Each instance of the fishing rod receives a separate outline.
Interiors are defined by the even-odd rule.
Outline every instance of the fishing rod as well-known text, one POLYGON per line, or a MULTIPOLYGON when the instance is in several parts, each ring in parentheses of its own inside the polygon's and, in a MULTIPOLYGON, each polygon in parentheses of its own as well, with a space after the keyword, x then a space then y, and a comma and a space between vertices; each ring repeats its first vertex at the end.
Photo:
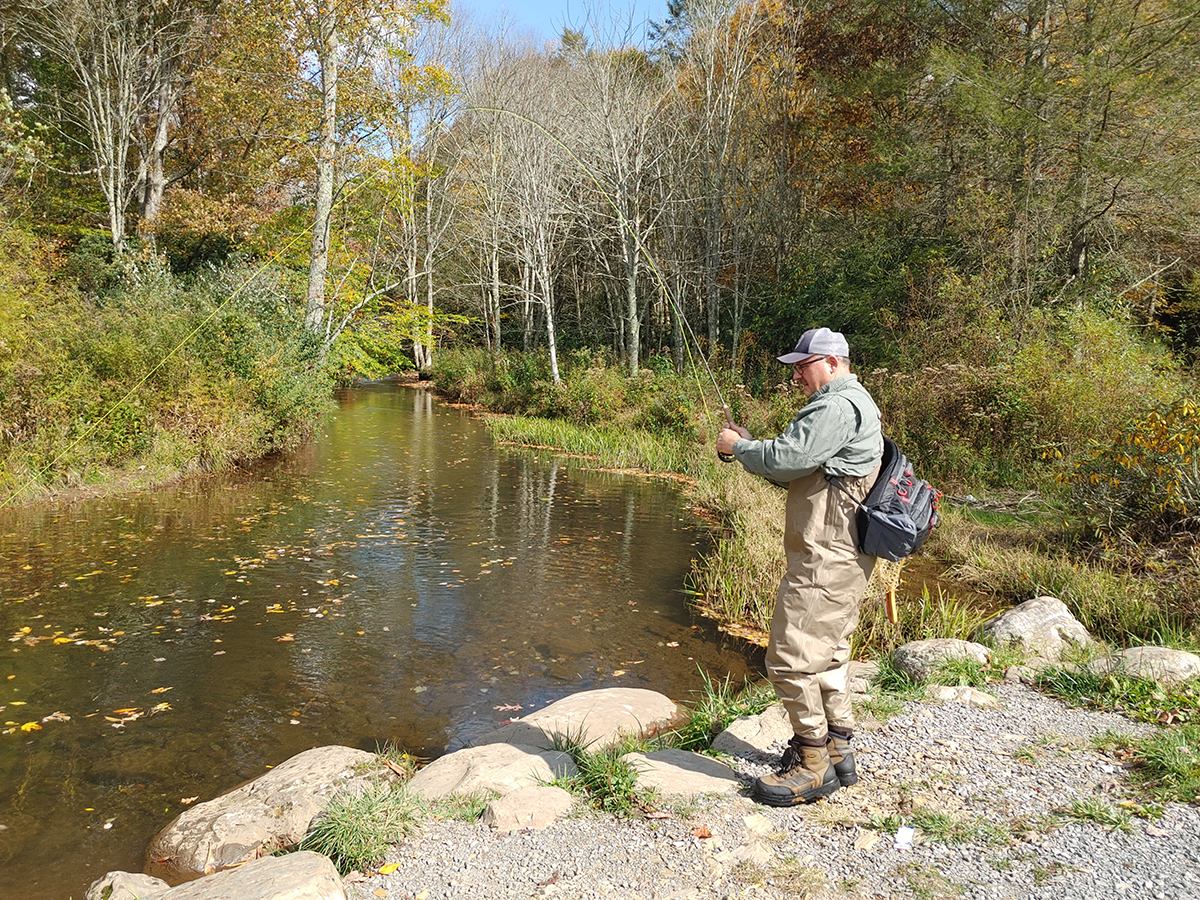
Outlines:
MULTIPOLYGON (((688 320, 681 305, 675 297, 658 267, 652 253, 647 249, 639 233, 630 223, 610 193, 604 189, 595 173, 562 139, 545 126, 526 115, 502 107, 470 106, 464 109, 468 112, 483 112, 508 114, 532 126, 560 147, 567 155, 588 177, 616 214, 621 226, 632 238, 672 309, 683 327, 685 337, 684 348, 689 357, 698 386, 703 384, 695 369, 695 358, 699 358, 724 412, 726 423, 732 428, 734 422, 729 404, 725 400, 714 373, 688 320), (693 358, 692 346, 696 350, 693 358), (690 335, 691 348, 687 339, 690 335)), ((716 451, 719 461, 731 464, 734 460, 734 456, 716 451)), ((708 410, 702 386, 699 395, 708 410)))

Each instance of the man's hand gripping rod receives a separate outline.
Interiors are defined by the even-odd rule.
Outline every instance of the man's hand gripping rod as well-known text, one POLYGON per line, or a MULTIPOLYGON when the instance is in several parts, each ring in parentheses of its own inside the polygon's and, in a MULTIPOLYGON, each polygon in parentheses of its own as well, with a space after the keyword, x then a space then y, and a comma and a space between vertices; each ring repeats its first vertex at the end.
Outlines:
MULTIPOLYGON (((721 462, 728 463, 734 462, 734 457, 732 453, 727 454, 721 453, 718 449, 717 454, 718 458, 721 462)), ((728 404, 722 403, 728 425, 732 427, 734 423, 731 412, 728 404)), ((714 383, 715 386, 715 378, 714 383)))

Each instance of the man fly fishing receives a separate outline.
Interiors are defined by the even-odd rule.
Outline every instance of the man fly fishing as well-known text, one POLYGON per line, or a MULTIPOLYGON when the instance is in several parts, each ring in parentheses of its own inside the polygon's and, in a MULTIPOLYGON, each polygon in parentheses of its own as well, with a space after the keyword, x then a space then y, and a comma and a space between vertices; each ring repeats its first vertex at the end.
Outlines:
POLYGON ((849 367, 849 346, 844 336, 827 328, 805 330, 792 352, 777 358, 793 368, 793 379, 809 398, 780 436, 770 440, 755 440, 743 426, 731 424, 717 435, 717 453, 731 454, 747 471, 788 487, 784 539, 787 567, 778 589, 766 657, 769 678, 788 714, 794 734, 775 773, 756 779, 755 798, 772 806, 790 806, 816 800, 858 780, 851 745, 854 721, 848 689, 849 638, 858 622, 860 602, 876 560, 859 552, 855 502, 865 499, 879 472, 883 448, 879 409, 849 367), (846 492, 839 491, 825 476, 840 477, 846 492))

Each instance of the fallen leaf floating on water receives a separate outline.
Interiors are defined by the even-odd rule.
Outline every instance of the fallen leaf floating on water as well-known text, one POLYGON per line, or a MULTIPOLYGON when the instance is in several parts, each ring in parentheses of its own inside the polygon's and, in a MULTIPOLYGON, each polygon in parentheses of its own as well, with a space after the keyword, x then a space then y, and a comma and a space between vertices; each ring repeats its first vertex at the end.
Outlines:
POLYGON ((59 711, 57 711, 41 719, 42 723, 45 723, 53 721, 63 722, 70 721, 70 716, 59 711))
POLYGON ((37 722, 28 722, 21 725, 20 730, 27 733, 37 730, 41 730, 42 726, 37 722))
POLYGON ((155 694, 161 694, 173 690, 173 687, 159 687, 150 691, 150 693, 155 694))
POLYGON ((276 642, 294 642, 295 638, 293 633, 287 633, 276 638, 276 642))
POLYGON ((193 797, 181 798, 180 804, 184 805, 189 805, 193 803, 198 799, 198 795, 193 797))

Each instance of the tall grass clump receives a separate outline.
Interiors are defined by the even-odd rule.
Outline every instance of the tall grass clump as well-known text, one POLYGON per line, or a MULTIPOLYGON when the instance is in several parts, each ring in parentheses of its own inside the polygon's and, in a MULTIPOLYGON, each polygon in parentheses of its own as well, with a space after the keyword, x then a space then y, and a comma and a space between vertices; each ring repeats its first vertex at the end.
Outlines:
POLYGON ((867 597, 860 608, 860 623, 851 637, 852 655, 857 658, 889 654, 902 644, 913 641, 946 638, 972 641, 977 630, 993 613, 976 602, 962 601, 938 587, 932 594, 927 586, 923 586, 920 597, 897 600, 898 623, 888 622, 881 597, 867 597))
POLYGON ((587 745, 576 735, 555 735, 554 749, 568 753, 576 764, 578 774, 555 782, 570 792, 583 797, 593 806, 602 811, 619 814, 629 814, 636 808, 647 805, 652 798, 650 792, 637 789, 637 770, 622 757, 628 753, 644 749, 644 744, 627 738, 615 745, 593 749, 587 745))
POLYGON ((314 851, 328 857, 343 877, 353 871, 367 872, 381 861, 390 846, 415 833, 424 806, 403 787, 395 787, 381 781, 359 794, 343 793, 334 797, 301 842, 298 849, 314 851))
POLYGON ((770 685, 759 683, 735 687, 729 674, 722 680, 715 680, 701 669, 703 685, 694 702, 687 704, 684 722, 665 735, 664 742, 671 746, 693 751, 707 750, 715 737, 737 718, 761 713, 775 702, 776 696, 770 685))

